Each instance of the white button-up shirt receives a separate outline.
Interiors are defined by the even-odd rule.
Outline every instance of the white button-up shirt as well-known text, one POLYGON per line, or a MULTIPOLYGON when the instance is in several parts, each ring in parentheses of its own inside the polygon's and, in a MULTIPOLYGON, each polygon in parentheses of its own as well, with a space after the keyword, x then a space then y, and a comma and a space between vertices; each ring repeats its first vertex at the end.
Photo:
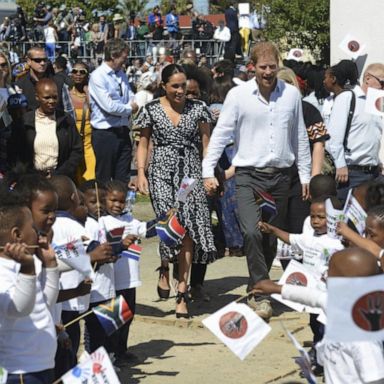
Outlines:
POLYGON ((118 127, 127 126, 129 117, 132 111, 130 103, 133 99, 134 95, 129 86, 128 79, 125 73, 121 70, 116 72, 104 62, 95 70, 91 73, 89 84, 89 89, 91 113, 91 124, 94 129, 107 129, 113 127, 118 127))
POLYGON ((249 166, 261 168, 265 167, 288 168, 296 161, 301 183, 309 183, 311 168, 311 157, 308 137, 303 119, 301 96, 298 90, 293 86, 278 80, 275 88, 271 94, 269 102, 265 100, 259 91, 256 80, 252 79, 241 85, 231 89, 227 96, 209 144, 207 154, 203 162, 203 177, 213 177, 215 167, 225 147, 234 136, 235 153, 231 164, 237 167, 245 167, 249 166))
POLYGON ((334 99, 334 103, 327 128, 330 135, 330 140, 326 142, 326 148, 333 158, 335 163, 336 168, 341 168, 347 165, 379 165, 379 154, 383 120, 382 118, 365 112, 366 96, 360 86, 355 86, 353 90, 356 98, 356 103, 347 142, 347 147, 350 151, 346 153, 343 145, 351 102, 352 97, 352 93, 345 91, 341 93, 334 99))

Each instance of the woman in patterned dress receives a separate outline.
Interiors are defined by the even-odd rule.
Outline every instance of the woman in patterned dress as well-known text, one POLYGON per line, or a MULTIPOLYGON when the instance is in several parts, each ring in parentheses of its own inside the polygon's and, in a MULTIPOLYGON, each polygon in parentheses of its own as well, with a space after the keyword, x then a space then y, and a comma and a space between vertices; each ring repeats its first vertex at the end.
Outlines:
POLYGON ((187 303, 188 299, 187 286, 189 271, 192 263, 209 263, 215 259, 216 251, 210 223, 210 217, 207 200, 202 182, 201 159, 201 151, 205 154, 209 141, 211 116, 206 106, 202 101, 186 99, 186 85, 187 81, 184 70, 181 66, 172 64, 165 67, 162 72, 162 85, 165 95, 146 104, 140 112, 135 122, 137 126, 141 127, 141 136, 137 154, 138 176, 138 188, 141 193, 150 194, 155 213, 159 217, 167 212, 172 208, 178 208, 178 218, 187 231, 186 235, 178 246, 170 248, 160 242, 160 254, 163 260, 171 255, 177 255, 179 266, 179 278, 178 291, 176 299, 176 317, 189 318, 187 303), (184 176, 196 179, 198 183, 189 195, 185 203, 177 202, 176 195, 184 176), (150 138, 153 142, 153 150, 148 170, 148 180, 145 173, 145 164, 150 138))

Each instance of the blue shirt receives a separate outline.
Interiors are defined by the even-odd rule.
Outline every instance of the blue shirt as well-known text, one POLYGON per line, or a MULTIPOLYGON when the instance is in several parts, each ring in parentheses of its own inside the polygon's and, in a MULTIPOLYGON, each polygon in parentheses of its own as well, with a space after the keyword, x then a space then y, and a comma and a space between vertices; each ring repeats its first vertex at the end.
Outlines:
POLYGON ((166 24, 168 32, 172 33, 173 32, 178 32, 179 28, 179 19, 177 15, 174 15, 171 11, 170 13, 166 15, 166 24))
POLYGON ((128 79, 125 73, 121 70, 116 72, 108 65, 105 62, 90 74, 89 89, 91 113, 91 124, 94 129, 107 129, 113 127, 117 127, 128 126, 128 120, 131 114, 132 110, 130 103, 134 97, 134 95, 129 86, 128 79))

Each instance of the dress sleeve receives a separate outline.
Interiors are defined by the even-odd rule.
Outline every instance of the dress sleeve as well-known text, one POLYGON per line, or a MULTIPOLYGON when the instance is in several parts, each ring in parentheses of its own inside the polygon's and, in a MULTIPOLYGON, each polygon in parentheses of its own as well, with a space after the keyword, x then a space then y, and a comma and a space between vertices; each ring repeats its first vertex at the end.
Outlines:
POLYGON ((152 124, 152 119, 146 106, 143 106, 139 111, 136 117, 133 122, 134 126, 139 128, 140 129, 148 128, 152 128, 153 122, 152 124))
POLYGON ((318 142, 323 142, 328 141, 330 137, 328 133, 324 123, 323 124, 323 119, 318 109, 311 104, 305 101, 302 101, 303 109, 304 120, 309 139, 311 144, 318 142))

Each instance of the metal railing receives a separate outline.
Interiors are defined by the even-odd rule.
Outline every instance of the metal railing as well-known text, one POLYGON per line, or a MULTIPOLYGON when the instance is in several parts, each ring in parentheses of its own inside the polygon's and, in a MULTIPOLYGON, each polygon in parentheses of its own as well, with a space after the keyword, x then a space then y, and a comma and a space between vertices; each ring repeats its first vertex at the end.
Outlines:
MULTIPOLYGON (((148 56, 158 57, 161 53, 169 53, 178 59, 183 49, 188 48, 195 50, 197 56, 205 55, 209 63, 215 62, 224 55, 224 51, 225 43, 214 40, 158 40, 147 39, 145 40, 127 40, 130 50, 130 58, 144 58, 148 56)), ((80 45, 76 45, 72 42, 62 41, 56 43, 56 56, 64 53, 69 57, 90 60, 96 60, 103 57, 103 48, 91 42, 81 42, 80 45)), ((33 46, 38 45, 44 47, 46 43, 33 41, 18 42, 2 41, 8 45, 8 49, 16 51, 20 57, 24 57, 27 51, 33 46)))

